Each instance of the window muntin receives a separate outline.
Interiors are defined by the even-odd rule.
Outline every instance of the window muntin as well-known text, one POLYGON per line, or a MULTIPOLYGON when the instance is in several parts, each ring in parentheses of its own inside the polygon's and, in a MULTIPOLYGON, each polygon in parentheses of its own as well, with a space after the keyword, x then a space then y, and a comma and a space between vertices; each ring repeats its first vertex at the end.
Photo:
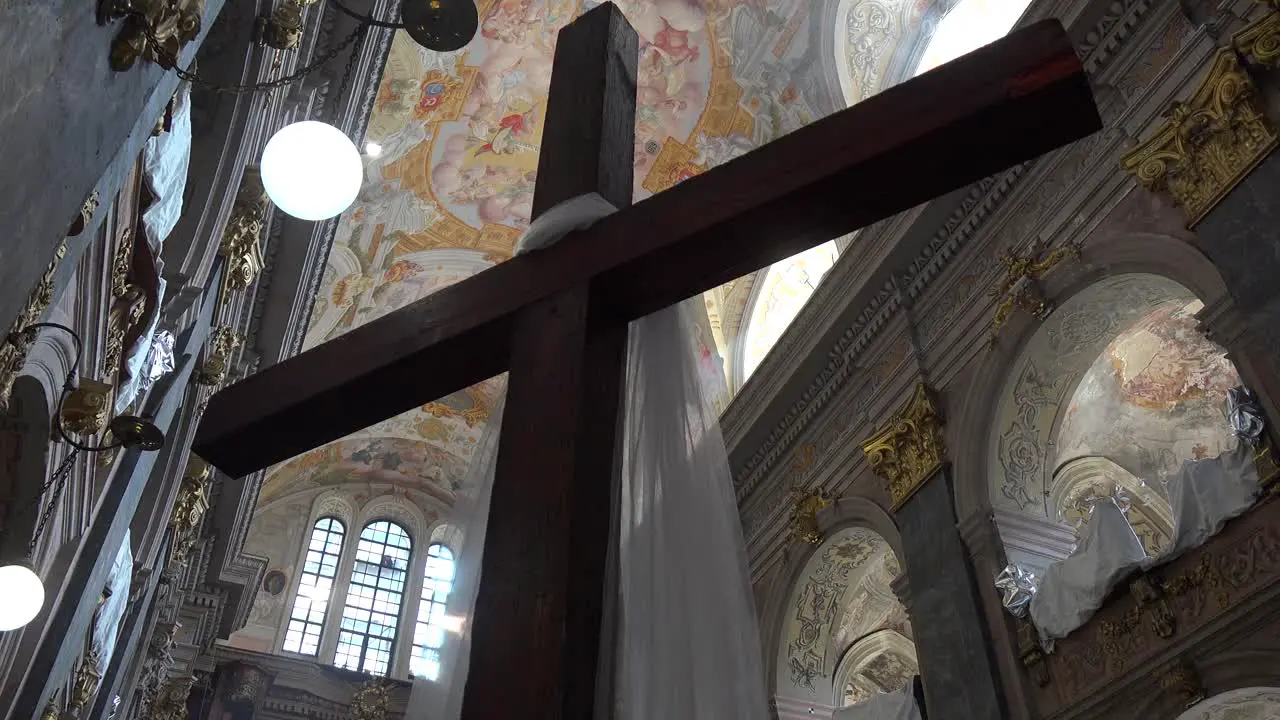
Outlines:
POLYGON ((417 620, 415 624, 410 670, 411 676, 423 677, 429 680, 438 680, 440 667, 440 649, 443 644, 445 633, 444 620, 447 600, 453 584, 455 563, 452 551, 443 544, 434 543, 428 549, 417 620))
POLYGON ((403 601, 412 543, 403 527, 388 521, 376 521, 365 526, 361 533, 340 626, 334 664, 340 667, 384 676, 389 673, 392 661, 400 609, 403 601))
POLYGON ((346 527, 336 518, 325 517, 316 521, 311 534, 297 591, 290 615, 283 647, 284 651, 315 656, 318 651, 322 631, 342 550, 346 527))

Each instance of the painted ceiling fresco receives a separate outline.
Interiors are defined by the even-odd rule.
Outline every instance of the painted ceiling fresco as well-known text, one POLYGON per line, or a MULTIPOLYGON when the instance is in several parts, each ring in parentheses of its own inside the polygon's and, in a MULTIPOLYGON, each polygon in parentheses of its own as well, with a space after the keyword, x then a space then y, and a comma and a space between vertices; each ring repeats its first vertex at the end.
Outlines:
POLYGON ((906 639, 912 634, 906 611, 890 588, 890 582, 902 572, 896 557, 880 535, 864 528, 849 528, 830 537, 814 552, 790 597, 779 650, 776 681, 778 697, 829 704, 843 704, 846 686, 852 683, 862 693, 900 688, 896 679, 905 667, 914 663, 914 654, 897 647, 877 647, 858 659, 857 667, 841 674, 836 671, 848 651, 861 639, 880 630, 889 630, 906 639), (836 688, 838 674, 841 687, 836 688))
MULTIPOLYGON (((528 225, 556 33, 597 0, 479 0, 480 30, 463 50, 442 54, 422 49, 401 32, 394 39, 364 140, 365 183, 355 204, 340 218, 336 238, 313 309, 305 346, 314 346, 510 258, 517 239, 528 225)), ((921 17, 951 2, 928 0, 846 0, 838 5, 837 52, 831 53, 832 18, 819 16, 824 5, 803 0, 617 0, 640 37, 635 154, 636 198, 647 197, 843 107, 846 97, 862 98, 901 78, 888 72, 891 59, 917 41, 921 17), (846 72, 852 63, 864 69, 855 77, 846 72)), ((446 502, 458 482, 491 409, 496 387, 490 382, 420 408, 272 469, 262 493, 268 501, 301 484, 334 482, 346 472, 400 484, 434 480, 446 502)), ((722 410, 742 378, 730 383, 726 370, 740 369, 744 352, 755 366, 792 319, 835 258, 830 245, 768 271, 741 278, 707 293, 697 339, 708 384, 719 389, 714 400, 722 410), (746 316, 754 330, 749 344, 739 337, 746 316)))

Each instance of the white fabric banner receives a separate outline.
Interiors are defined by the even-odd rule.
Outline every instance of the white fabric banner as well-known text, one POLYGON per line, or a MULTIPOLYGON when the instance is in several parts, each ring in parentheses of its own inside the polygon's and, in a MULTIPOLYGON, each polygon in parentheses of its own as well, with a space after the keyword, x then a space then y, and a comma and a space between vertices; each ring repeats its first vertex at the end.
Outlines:
MULTIPOLYGON (((756 617, 727 454, 714 412, 701 385, 688 307, 680 304, 631 323, 624 404, 622 488, 619 527, 610 547, 618 555, 620 611, 617 656, 601 666, 616 669, 613 698, 598 698, 597 707, 614 707, 614 716, 628 720, 695 718, 702 720, 767 720, 768 710, 756 617)), ((470 651, 469 621, 475 605, 502 416, 500 400, 483 433, 450 521, 462 531, 455 584, 447 607, 457 631, 450 634, 442 650, 441 675, 437 682, 416 680, 406 718, 459 719, 470 651)), ((572 230, 584 228, 615 209, 597 195, 586 195, 564 202, 536 219, 522 240, 516 253, 545 248, 572 230)))

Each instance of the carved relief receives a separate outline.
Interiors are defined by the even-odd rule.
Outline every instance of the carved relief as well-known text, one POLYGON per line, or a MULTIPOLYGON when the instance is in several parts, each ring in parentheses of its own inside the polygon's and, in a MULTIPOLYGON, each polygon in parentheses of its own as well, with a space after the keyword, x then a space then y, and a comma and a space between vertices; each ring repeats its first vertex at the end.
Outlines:
POLYGON ((998 300, 990 330, 991 341, 995 341, 1001 329, 1015 310, 1022 310, 1041 320, 1046 320, 1055 307, 1044 295, 1039 281, 1064 261, 1080 258, 1080 245, 1067 244, 1034 257, 1005 253, 999 255, 998 260, 1005 268, 1006 274, 998 286, 990 291, 989 296, 998 300))
POLYGON ((94 435, 104 430, 110 418, 115 388, 110 384, 81 377, 78 387, 66 395, 62 408, 61 421, 63 428, 70 433, 82 435, 94 435))
POLYGON ((173 533, 173 543, 170 558, 170 567, 178 567, 185 564, 189 554, 198 539, 199 531, 205 513, 209 506, 209 484, 213 468, 192 453, 184 473, 170 523, 173 533))
POLYGON ((865 442, 863 448, 871 468, 887 481, 895 510, 901 507, 911 495, 939 470, 946 456, 941 420, 929 396, 929 391, 921 382, 916 387, 913 395, 883 431, 865 442))
POLYGON ((99 0, 99 24, 124 17, 124 26, 113 42, 110 55, 112 70, 127 71, 141 58, 155 63, 166 69, 173 69, 179 53, 185 45, 197 38, 201 29, 205 8, 203 0, 99 0))
POLYGON ((381 680, 372 680, 363 684, 353 693, 350 705, 350 717, 354 720, 387 720, 391 717, 389 687, 381 680))
POLYGON ((23 331, 30 325, 39 321, 52 301, 54 288, 53 282, 56 269, 68 250, 65 238, 55 250, 54 258, 47 267, 30 296, 26 304, 11 326, 8 334, 0 343, 0 408, 7 407, 12 391, 13 383, 25 363, 35 336, 23 331))
POLYGON ((218 253, 226 260, 226 289, 244 290, 252 284, 263 269, 263 258, 260 242, 268 201, 259 170, 255 167, 247 167, 244 171, 230 217, 224 230, 218 253))
POLYGON ((1277 146, 1278 137, 1263 112, 1262 101, 1253 82, 1242 68, 1233 48, 1224 48, 1216 54, 1208 75, 1188 101, 1175 101, 1165 113, 1167 120, 1154 135, 1124 157, 1121 164, 1147 190, 1168 194, 1183 211, 1189 228, 1194 226, 1277 146))
POLYGON ((242 340, 229 325, 220 325, 212 331, 204 362, 201 368, 195 373, 193 378, 196 383, 208 386, 218 386, 225 382, 230 369, 230 355, 241 344, 242 340))
POLYGON ((789 536, 792 542, 797 542, 820 545, 826 537, 819 529, 816 516, 818 512, 830 506, 831 502, 830 495, 821 490, 817 490, 806 492, 797 487, 791 490, 791 496, 793 503, 793 507, 789 524, 789 536))
POLYGON ((1205 698, 1206 693, 1198 674, 1193 666, 1189 661, 1180 658, 1157 673, 1157 680, 1162 690, 1175 696, 1184 708, 1188 708, 1198 703, 1205 698))
POLYGON ((170 679, 161 687, 143 719, 148 720, 189 720, 187 702, 196 678, 192 675, 170 679))
POLYGON ((1261 4, 1268 4, 1272 8, 1271 12, 1248 26, 1232 37, 1232 44, 1237 50, 1252 61, 1259 64, 1280 67, 1280 4, 1274 0, 1254 0, 1261 4))
MULTIPOLYGON (((1097 691, 1126 669, 1140 664, 1239 605, 1261 588, 1280 580, 1280 504, 1271 499, 1230 524, 1205 545, 1160 568, 1160 573, 1141 576, 1131 584, 1129 594, 1115 597, 1107 603, 1089 623, 1058 642, 1052 655, 1029 658, 1048 666, 1044 672, 1053 676, 1053 707, 1065 707, 1097 691)), ((1190 700, 1195 694, 1184 673, 1174 668, 1175 672, 1161 670, 1161 686, 1190 700)))

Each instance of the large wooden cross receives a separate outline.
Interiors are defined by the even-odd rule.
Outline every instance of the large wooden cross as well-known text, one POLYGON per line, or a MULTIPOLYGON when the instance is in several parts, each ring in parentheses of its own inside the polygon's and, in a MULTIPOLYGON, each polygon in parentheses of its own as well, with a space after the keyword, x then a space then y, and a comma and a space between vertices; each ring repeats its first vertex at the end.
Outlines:
POLYGON ((232 477, 261 469, 507 370, 509 385, 473 631, 473 654, 464 700, 464 718, 584 718, 592 716, 625 355, 628 322, 1094 132, 1101 126, 1084 72, 1060 24, 1046 20, 640 202, 632 206, 637 36, 618 9, 608 2, 584 14, 559 33, 533 203, 534 216, 575 195, 596 191, 621 210, 547 249, 515 258, 226 388, 210 401, 193 449, 232 477))

